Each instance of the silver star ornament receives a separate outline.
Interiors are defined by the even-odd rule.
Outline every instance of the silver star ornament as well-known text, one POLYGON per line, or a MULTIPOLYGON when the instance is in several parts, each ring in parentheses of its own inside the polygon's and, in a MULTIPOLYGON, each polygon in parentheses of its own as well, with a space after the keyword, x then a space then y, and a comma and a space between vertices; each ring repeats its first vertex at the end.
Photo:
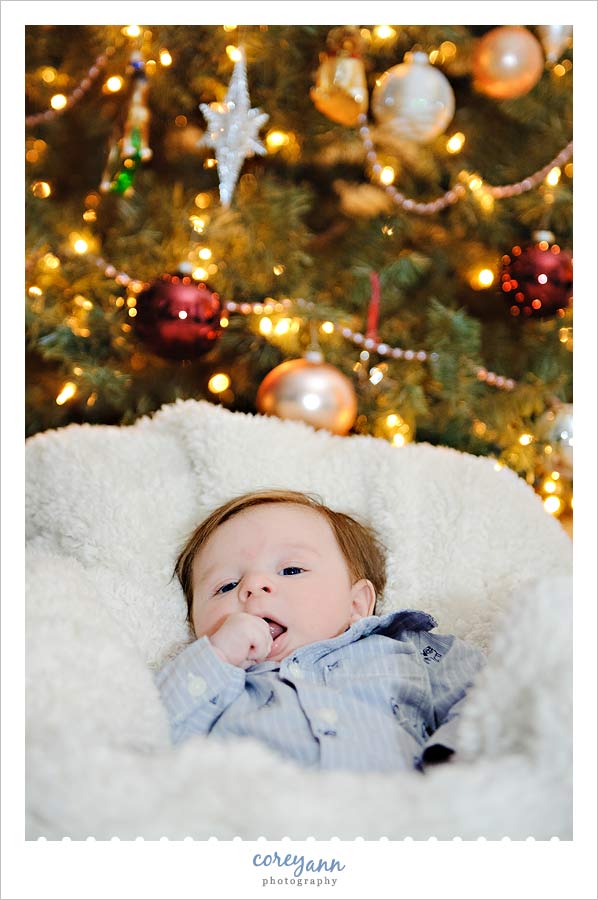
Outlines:
POLYGON ((245 159, 257 153, 264 156, 266 149, 257 136, 259 129, 269 120, 269 115, 264 113, 258 108, 250 108, 245 56, 243 50, 240 50, 240 58, 236 61, 224 103, 200 104, 199 107, 208 124, 208 130, 199 143, 214 148, 217 162, 221 204, 226 207, 230 205, 241 168, 245 159))

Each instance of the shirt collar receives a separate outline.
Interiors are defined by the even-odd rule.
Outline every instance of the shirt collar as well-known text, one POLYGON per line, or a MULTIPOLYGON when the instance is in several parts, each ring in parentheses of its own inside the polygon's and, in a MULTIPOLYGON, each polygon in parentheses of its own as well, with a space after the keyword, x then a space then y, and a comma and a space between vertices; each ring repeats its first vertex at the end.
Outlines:
MULTIPOLYGON (((336 650, 370 634, 375 633, 398 640, 401 633, 406 630, 421 631, 429 631, 437 626, 436 620, 430 615, 422 611, 413 609, 404 609, 391 612, 381 616, 374 615, 360 619, 338 636, 309 644, 297 649, 290 654, 294 657, 313 660, 320 658, 332 650, 336 650)), ((266 660, 247 668, 248 672, 255 673, 280 669, 282 662, 266 660)))

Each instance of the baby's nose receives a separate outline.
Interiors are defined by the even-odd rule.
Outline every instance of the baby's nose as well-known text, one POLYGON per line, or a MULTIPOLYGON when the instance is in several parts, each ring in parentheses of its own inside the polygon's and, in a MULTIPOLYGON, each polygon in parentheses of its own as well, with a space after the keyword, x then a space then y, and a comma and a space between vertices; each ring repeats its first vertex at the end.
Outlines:
POLYGON ((271 580, 262 574, 257 573, 254 575, 250 575, 245 578, 241 586, 240 596, 243 603, 253 597, 259 596, 264 593, 271 594, 273 589, 271 580))

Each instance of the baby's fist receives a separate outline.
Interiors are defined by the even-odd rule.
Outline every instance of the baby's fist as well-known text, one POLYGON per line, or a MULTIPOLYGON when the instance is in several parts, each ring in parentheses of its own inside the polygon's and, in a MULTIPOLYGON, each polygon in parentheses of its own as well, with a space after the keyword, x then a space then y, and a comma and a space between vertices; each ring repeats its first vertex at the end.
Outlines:
POLYGON ((255 663, 266 659, 271 648, 273 641, 268 625, 262 618, 243 612, 238 612, 230 615, 219 629, 209 638, 212 645, 224 660, 236 666, 247 668, 255 663))

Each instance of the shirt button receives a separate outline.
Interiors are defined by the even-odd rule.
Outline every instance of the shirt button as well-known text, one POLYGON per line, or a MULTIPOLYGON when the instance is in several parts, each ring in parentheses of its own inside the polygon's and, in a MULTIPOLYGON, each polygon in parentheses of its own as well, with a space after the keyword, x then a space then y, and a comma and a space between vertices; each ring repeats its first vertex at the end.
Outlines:
POLYGON ((288 671, 291 676, 298 679, 302 679, 304 676, 304 674, 300 667, 298 663, 291 662, 288 667, 288 671))
POLYGON ((335 724, 338 720, 338 714, 336 710, 332 708, 322 708, 316 711, 317 718, 323 722, 329 724, 335 724))
POLYGON ((207 689, 207 681, 201 676, 195 675, 190 671, 187 676, 187 690, 190 695, 194 697, 198 697, 205 693, 207 689))

